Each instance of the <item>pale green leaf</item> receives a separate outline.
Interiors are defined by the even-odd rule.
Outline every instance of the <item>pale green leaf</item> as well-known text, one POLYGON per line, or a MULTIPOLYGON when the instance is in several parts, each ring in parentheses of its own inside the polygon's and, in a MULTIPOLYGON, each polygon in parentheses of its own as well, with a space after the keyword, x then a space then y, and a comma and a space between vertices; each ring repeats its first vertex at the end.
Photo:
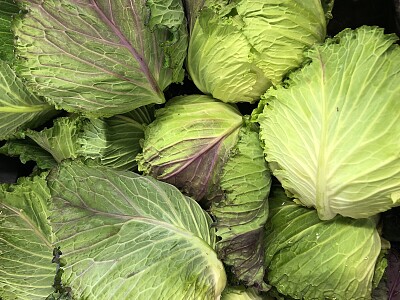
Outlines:
POLYGON ((37 166, 42 169, 49 169, 55 166, 57 163, 52 156, 52 155, 42 148, 36 143, 29 139, 25 139, 23 140, 11 140, 7 141, 5 145, 0 148, 0 154, 8 155, 9 156, 14 157, 18 156, 23 164, 27 163, 28 161, 32 161, 36 162, 37 166))
POLYGON ((147 125, 154 121, 155 115, 155 109, 154 105, 150 105, 148 106, 144 106, 136 109, 124 114, 123 115, 137 122, 142 125, 147 125))
POLYGON ((326 22, 320 0, 295 1, 291 0, 275 0, 269 1, 257 0, 217 1, 206 1, 195 22, 190 38, 188 53, 188 71, 193 81, 201 91, 225 102, 255 102, 272 85, 277 85, 288 72, 300 66, 303 61, 302 53, 304 49, 316 43, 322 42, 326 33, 326 22))
POLYGON ((383 29, 372 27, 362 27, 354 31, 348 29, 321 45, 313 48, 305 54, 311 62, 302 69, 292 75, 285 85, 267 92, 264 110, 259 119, 261 130, 261 138, 264 142, 266 157, 275 176, 279 179, 286 190, 306 206, 315 206, 321 219, 331 219, 337 214, 358 218, 368 217, 400 204, 400 101, 400 47, 393 44, 397 38, 393 35, 384 35, 383 29))
POLYGON ((376 221, 372 219, 355 219, 338 216, 328 221, 320 221, 316 210, 300 206, 289 200, 281 188, 277 187, 272 189, 269 199, 270 213, 266 228, 265 244, 266 246, 265 259, 268 270, 267 277, 270 284, 276 287, 279 292, 292 298, 308 300, 315 299, 371 299, 372 285, 374 276, 375 266, 380 258, 381 248, 380 238, 376 226, 376 221))
POLYGON ((253 0, 249 1, 241 1, 237 8, 238 13, 244 22, 243 33, 252 46, 252 57, 254 64, 262 70, 266 78, 271 81, 273 85, 279 84, 284 76, 290 71, 300 66, 304 58, 302 53, 304 49, 315 44, 323 41, 326 34, 326 24, 323 11, 320 0, 305 0, 301 1, 285 0, 271 0, 267 1, 259 0, 253 0))
POLYGON ((31 130, 26 131, 25 135, 35 142, 42 148, 52 155, 55 161, 59 163, 65 159, 71 158, 73 159, 78 157, 77 151, 79 147, 78 140, 85 119, 78 117, 71 118, 67 117, 62 117, 54 120, 53 127, 45 129, 39 132, 31 130))
POLYGON ((220 21, 217 14, 208 8, 203 8, 196 22, 191 35, 188 52, 188 71, 192 80, 203 93, 209 94, 218 99, 228 102, 254 101, 271 85, 270 81, 264 75, 261 69, 251 63, 249 56, 251 52, 251 46, 246 38, 241 32, 240 25, 228 20, 220 21))
POLYGON ((0 60, 0 140, 7 138, 14 134, 17 130, 29 127, 33 128, 43 123, 48 119, 55 114, 54 108, 48 104, 41 98, 40 98, 28 91, 22 82, 15 74, 8 64, 0 60))
POLYGON ((20 179, 18 184, 9 186, 0 186, 0 298, 6 300, 10 299, 27 300, 42 300, 53 291, 52 286, 55 273, 55 266, 52 262, 52 245, 54 237, 47 219, 49 215, 48 204, 50 197, 50 192, 47 187, 45 178, 47 174, 43 174, 37 177, 20 179))
POLYGON ((77 153, 85 158, 98 159, 102 165, 108 166, 116 169, 125 170, 131 169, 137 165, 135 158, 141 150, 140 140, 144 138, 144 126, 131 117, 134 114, 119 115, 106 119, 92 119, 87 122, 83 128, 78 140, 79 146, 77 153))
POLYGON ((215 241, 215 231, 210 229, 211 219, 195 201, 182 195, 175 187, 155 180, 149 177, 142 177, 131 172, 116 171, 105 167, 90 168, 80 163, 67 163, 63 164, 48 177, 53 203, 51 215, 51 222, 67 263, 64 274, 66 283, 71 286, 76 297, 89 300, 130 299, 144 300, 153 299, 218 299, 225 285, 226 279, 224 270, 213 249, 215 241))

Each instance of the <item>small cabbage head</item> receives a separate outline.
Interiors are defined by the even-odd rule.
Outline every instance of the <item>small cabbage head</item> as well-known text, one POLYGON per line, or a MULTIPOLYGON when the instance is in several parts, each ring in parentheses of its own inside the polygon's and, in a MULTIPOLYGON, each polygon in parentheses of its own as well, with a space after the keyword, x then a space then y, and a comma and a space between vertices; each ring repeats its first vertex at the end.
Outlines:
POLYGON ((268 282, 272 285, 282 294, 294 299, 314 300, 319 299, 371 299, 372 290, 381 279, 387 262, 383 257, 384 252, 379 234, 376 228, 376 218, 356 219, 338 216, 331 220, 325 221, 320 220, 316 210, 297 205, 286 196, 283 188, 273 186, 269 198, 270 212, 265 231, 265 259, 268 282))
POLYGON ((143 153, 137 157, 139 170, 160 180, 174 185, 198 201, 206 198, 210 200, 219 194, 218 182, 222 167, 228 159, 231 150, 237 142, 240 129, 243 123, 243 117, 235 106, 218 101, 208 96, 200 95, 176 97, 168 101, 165 107, 156 111, 156 119, 145 129, 145 138, 143 142, 143 153))
POLYGON ((188 71, 193 81, 201 91, 225 102, 252 102, 258 99, 270 86, 280 83, 284 75, 289 71, 299 66, 303 59, 302 55, 303 49, 323 40, 326 33, 326 22, 324 10, 319 0, 306 0, 302 1, 284 0, 261 1, 257 0, 242 0, 227 4, 222 1, 206 1, 205 5, 198 15, 190 37, 188 56, 188 71))

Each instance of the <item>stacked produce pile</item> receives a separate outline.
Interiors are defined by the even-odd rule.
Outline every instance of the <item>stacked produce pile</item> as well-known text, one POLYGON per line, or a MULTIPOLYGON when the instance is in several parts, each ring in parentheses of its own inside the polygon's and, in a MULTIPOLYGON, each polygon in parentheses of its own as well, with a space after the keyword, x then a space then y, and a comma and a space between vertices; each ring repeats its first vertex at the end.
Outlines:
POLYGON ((385 237, 395 241, 400 235, 387 229, 391 213, 400 203, 400 48, 395 34, 385 34, 383 27, 367 26, 344 30, 334 36, 327 36, 327 26, 332 17, 333 1, 299 0, 130 0, 0 0, 0 153, 34 165, 32 172, 15 183, 0 183, 0 300, 19 299, 161 299, 344 299, 400 299, 399 254, 385 237))

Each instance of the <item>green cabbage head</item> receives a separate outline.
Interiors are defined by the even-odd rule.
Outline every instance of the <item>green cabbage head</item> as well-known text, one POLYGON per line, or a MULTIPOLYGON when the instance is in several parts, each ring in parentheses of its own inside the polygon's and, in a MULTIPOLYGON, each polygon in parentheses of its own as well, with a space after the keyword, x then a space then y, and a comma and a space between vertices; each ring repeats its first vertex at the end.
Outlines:
POLYGON ((332 219, 336 214, 356 218, 365 218, 387 210, 400 204, 400 47, 394 43, 397 39, 395 35, 385 35, 382 28, 364 26, 356 30, 345 30, 322 45, 315 46, 306 54, 310 61, 308 65, 291 75, 285 85, 267 91, 262 114, 258 118, 261 129, 261 138, 264 142, 266 158, 274 175, 278 178, 288 193, 304 205, 315 207, 321 219, 332 219))
POLYGON ((269 283, 288 299, 318 300, 333 299, 354 299, 370 300, 372 290, 382 278, 383 271, 387 262, 383 257, 382 244, 376 225, 376 218, 355 219, 338 216, 328 221, 320 220, 315 209, 305 208, 289 200, 281 187, 273 187, 269 196, 270 214, 266 225, 265 246, 265 261, 267 269, 267 278, 269 283))
POLYGON ((191 34, 188 55, 188 71, 193 81, 201 91, 225 102, 251 102, 257 100, 270 86, 280 83, 284 75, 290 70, 299 66, 303 59, 302 55, 303 49, 323 40, 326 33, 326 23, 324 11, 319 0, 273 0, 267 1, 251 0, 228 1, 206 1, 205 5, 198 15, 191 34))

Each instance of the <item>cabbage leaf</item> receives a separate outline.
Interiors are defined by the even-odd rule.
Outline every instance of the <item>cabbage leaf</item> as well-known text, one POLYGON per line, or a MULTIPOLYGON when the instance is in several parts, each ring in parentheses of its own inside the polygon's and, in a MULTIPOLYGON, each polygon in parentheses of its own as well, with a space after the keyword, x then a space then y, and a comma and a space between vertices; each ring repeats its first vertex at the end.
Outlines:
POLYGON ((257 128, 249 124, 241 129, 238 142, 232 150, 229 158, 222 170, 220 183, 224 196, 222 200, 212 202, 210 210, 216 221, 217 236, 221 238, 217 243, 217 249, 219 256, 225 264, 229 265, 236 278, 248 286, 254 285, 261 289, 267 290, 268 286, 264 281, 264 227, 268 217, 268 204, 267 200, 271 184, 271 177, 259 141, 257 128))
POLYGON ((182 66, 186 55, 187 41, 186 24, 182 6, 179 0, 172 0, 167 2, 139 0, 135 1, 123 0, 114 1, 94 0, 77 1, 67 0, 30 1, 18 0, 29 12, 15 23, 14 29, 17 37, 18 67, 18 73, 26 79, 29 86, 42 95, 46 96, 56 107, 93 116, 110 116, 126 112, 148 104, 165 102, 163 91, 170 83, 183 81, 183 71, 182 66))
POLYGON ((154 119, 153 107, 142 107, 128 113, 107 118, 91 119, 76 116, 62 117, 55 119, 52 127, 44 129, 40 131, 28 130, 19 132, 18 136, 26 139, 9 139, 4 146, 0 148, 0 153, 12 156, 19 156, 21 161, 24 163, 31 160, 36 162, 39 168, 44 169, 49 169, 66 159, 74 159, 79 157, 88 160, 95 160, 101 164, 115 169, 124 170, 133 169, 136 165, 136 156, 141 150, 140 140, 144 137, 144 127, 154 119))
POLYGON ((270 213, 266 228, 265 244, 266 249, 265 258, 268 282, 277 288, 278 292, 296 299, 371 299, 375 267, 379 262, 381 250, 381 243, 374 218, 355 219, 338 216, 328 221, 320 221, 316 210, 300 206, 288 199, 281 187, 274 187, 269 197, 270 213))
POLYGON ((56 267, 51 263, 54 238, 48 219, 49 215, 48 202, 50 198, 50 193, 45 180, 47 173, 31 178, 21 178, 17 185, 0 186, 0 298, 7 299, 34 300, 43 300, 53 291, 52 286, 56 267))
POLYGON ((0 0, 0 60, 8 61, 12 61, 14 58, 14 36, 11 27, 12 20, 20 11, 19 7, 15 4, 13 0, 0 0))
POLYGON ((210 229, 212 220, 195 201, 182 195, 175 187, 155 180, 149 177, 143 177, 130 172, 117 171, 104 167, 89 167, 77 162, 65 162, 50 173, 48 180, 52 198, 51 215, 50 220, 67 264, 64 270, 64 282, 72 288, 76 297, 80 299, 139 299, 217 299, 224 288, 226 280, 224 268, 213 249, 215 245, 215 231, 210 229))
POLYGON ((13 157, 19 157, 20 161, 25 164, 30 161, 34 161, 39 168, 44 170, 49 169, 56 166, 57 164, 52 155, 37 144, 33 141, 28 139, 11 139, 6 142, 0 149, 0 154, 2 154, 13 157))
POLYGON ((284 76, 290 71, 300 66, 303 59, 302 53, 304 48, 323 41, 326 33, 326 22, 323 9, 320 0, 308 0, 304 1, 282 0, 263 1, 257 0, 222 1, 210 0, 205 2, 204 6, 199 13, 190 36, 187 64, 188 73, 196 85, 201 91, 225 102, 255 102, 272 85, 279 84, 284 76))
POLYGON ((216 100, 210 97, 202 95, 178 96, 169 100, 165 107, 156 111, 156 119, 145 129, 145 138, 143 144, 143 152, 137 156, 139 170, 160 180, 173 184, 189 195, 198 200, 220 197, 219 183, 221 168, 228 158, 231 150, 237 142, 239 131, 243 123, 243 119, 236 107, 216 100))
POLYGON ((357 218, 363 218, 374 215, 400 204, 400 101, 400 46, 392 44, 398 39, 393 35, 384 35, 383 30, 375 27, 362 27, 355 30, 345 30, 322 45, 316 46, 306 53, 309 64, 291 75, 289 80, 282 86, 268 91, 263 102, 263 112, 258 119, 261 129, 261 138, 265 145, 266 158, 274 175, 278 178, 288 193, 306 206, 315 206, 321 219, 331 219, 337 214, 357 218))
POLYGON ((16 75, 9 65, 5 62, 0 60, 0 140, 8 138, 14 134, 20 129, 29 127, 32 128, 42 124, 55 114, 54 108, 46 102, 43 98, 39 97, 27 90, 22 81, 16 75))

